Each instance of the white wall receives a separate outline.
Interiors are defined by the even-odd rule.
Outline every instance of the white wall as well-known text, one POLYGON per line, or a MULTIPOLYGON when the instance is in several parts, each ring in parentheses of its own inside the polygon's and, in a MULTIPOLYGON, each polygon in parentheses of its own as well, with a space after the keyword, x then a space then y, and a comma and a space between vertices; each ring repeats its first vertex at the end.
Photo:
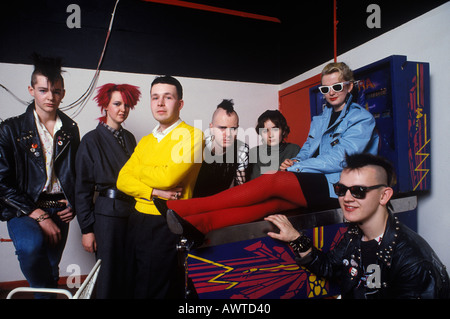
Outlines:
MULTIPOLYGON (((346 62, 354 70, 391 55, 405 55, 409 61, 430 62, 431 92, 431 171, 432 189, 429 195, 419 197, 418 206, 418 231, 430 244, 446 266, 450 268, 450 251, 449 247, 450 213, 448 207, 449 189, 448 184, 450 177, 450 145, 448 139, 450 135, 450 109, 449 105, 450 61, 449 55, 450 51, 450 2, 447 3, 395 29, 368 42, 338 57, 338 61, 346 62)), ((320 73, 325 63, 283 84, 281 88, 287 87, 320 73)))
MULTIPOLYGON (((247 140, 253 147, 257 142, 257 136, 254 127, 258 116, 266 109, 278 109, 278 86, 261 84, 198 79, 177 77, 183 85, 185 105, 181 113, 181 118, 188 123, 192 124, 206 132, 213 112, 222 99, 233 99, 235 103, 235 109, 240 116, 240 133, 239 138, 247 140)), ((124 126, 134 134, 137 140, 150 133, 156 124, 151 114, 150 107, 150 85, 155 75, 134 74, 102 71, 97 86, 110 82, 117 83, 128 83, 141 87, 142 97, 135 109, 131 112, 124 126)), ((61 276, 68 276, 72 271, 67 272, 67 265, 76 264, 80 266, 82 275, 88 273, 94 262, 93 256, 82 249, 78 224, 75 220, 71 225, 68 241, 60 267, 61 276)), ((27 88, 33 67, 29 65, 21 65, 0 63, 0 83, 6 87, 21 99, 29 102, 32 98, 28 93, 27 88)), ((61 107, 68 105, 79 98, 87 89, 94 74, 94 70, 73 69, 67 68, 64 74, 66 94, 61 107)), ((14 281, 24 279, 18 265, 12 242, 2 242, 0 246, 0 282, 14 281)), ((80 114, 73 119, 78 123, 81 135, 95 128, 100 112, 95 102, 91 99, 80 114)), ((27 108, 0 87, 0 118, 4 119, 21 114, 27 108)), ((0 224, 0 238, 9 238, 5 222, 0 224)), ((72 115, 75 111, 67 111, 65 114, 72 115)))

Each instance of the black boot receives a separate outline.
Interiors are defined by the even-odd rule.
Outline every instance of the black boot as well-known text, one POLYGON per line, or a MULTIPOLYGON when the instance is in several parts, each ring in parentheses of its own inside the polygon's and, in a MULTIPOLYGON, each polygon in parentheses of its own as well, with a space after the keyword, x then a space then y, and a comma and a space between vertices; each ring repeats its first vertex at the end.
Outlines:
POLYGON ((165 217, 169 228, 175 234, 184 236, 190 243, 190 249, 196 248, 202 245, 206 236, 201 232, 194 226, 186 220, 181 217, 174 211, 168 208, 165 200, 158 198, 154 198, 153 201, 156 207, 163 217, 165 217))

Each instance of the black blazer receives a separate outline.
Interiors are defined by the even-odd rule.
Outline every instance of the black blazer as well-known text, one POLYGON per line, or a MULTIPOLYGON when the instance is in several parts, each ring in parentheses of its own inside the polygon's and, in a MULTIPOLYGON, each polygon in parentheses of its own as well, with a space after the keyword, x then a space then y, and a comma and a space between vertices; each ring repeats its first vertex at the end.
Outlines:
MULTIPOLYGON (((22 115, 8 119, 0 124, 0 200, 3 204, 1 211, 0 220, 7 220, 32 213, 37 207, 35 203, 41 193, 47 178, 44 154, 38 133, 33 113, 35 106, 34 101, 22 115)), ((54 169, 59 180, 66 198, 70 205, 74 206, 75 164, 75 157, 80 141, 79 131, 77 124, 58 109, 57 113, 62 122, 62 127, 55 135, 54 169)))
POLYGON ((132 133, 124 129, 123 134, 125 146, 124 149, 110 131, 100 123, 97 128, 87 133, 82 139, 76 158, 76 182, 75 201, 77 209, 77 217, 82 233, 92 232, 96 214, 118 217, 127 217, 134 206, 134 202, 129 202, 121 200, 102 197, 97 198, 94 205, 93 200, 95 191, 101 192, 107 189, 116 189, 116 183, 118 175, 122 167, 126 163, 136 147, 136 140, 132 133))

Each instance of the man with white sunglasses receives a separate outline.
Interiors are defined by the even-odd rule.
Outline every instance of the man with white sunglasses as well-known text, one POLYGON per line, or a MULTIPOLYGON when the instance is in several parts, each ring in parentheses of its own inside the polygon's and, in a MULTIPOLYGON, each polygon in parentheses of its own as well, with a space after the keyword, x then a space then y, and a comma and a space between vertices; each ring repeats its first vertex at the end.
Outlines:
POLYGON ((297 263, 319 276, 340 282, 342 298, 361 299, 402 298, 450 298, 449 278, 444 265, 426 241, 416 233, 398 221, 389 208, 389 201, 393 194, 392 186, 395 180, 394 170, 391 164, 381 157, 364 153, 346 156, 346 166, 342 172, 339 182, 334 185, 345 220, 350 223, 346 233, 335 248, 325 253, 313 247, 311 241, 307 236, 296 230, 285 215, 272 215, 265 218, 279 228, 280 233, 268 232, 269 237, 289 243, 295 253, 297 263))

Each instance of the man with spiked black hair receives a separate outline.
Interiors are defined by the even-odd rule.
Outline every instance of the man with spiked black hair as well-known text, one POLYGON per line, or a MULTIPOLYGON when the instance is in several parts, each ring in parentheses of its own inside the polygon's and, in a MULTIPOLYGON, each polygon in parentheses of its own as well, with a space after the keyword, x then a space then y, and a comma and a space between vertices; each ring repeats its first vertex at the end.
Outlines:
MULTIPOLYGON (((66 241, 70 222, 74 216, 74 195, 75 175, 74 168, 75 156, 80 140, 78 125, 58 108, 65 94, 64 81, 61 75, 62 61, 58 58, 43 57, 33 53, 34 69, 28 90, 34 100, 22 115, 5 120, 0 126, 0 199, 4 205, 0 217, 7 222, 8 231, 15 246, 21 269, 31 287, 44 288, 56 288, 59 277, 59 264, 66 241)), ((35 294, 35 298, 49 298, 49 294, 35 294)))
POLYGON ((313 247, 310 239, 294 228, 285 215, 272 215, 265 218, 279 228, 279 233, 269 232, 270 237, 289 243, 296 255, 297 263, 319 276, 340 282, 342 298, 354 299, 371 299, 402 298, 421 299, 450 298, 449 278, 445 267, 428 243, 419 235, 401 223, 387 205, 393 194, 395 178, 393 165, 382 157, 366 153, 346 155, 345 167, 338 183, 333 185, 345 219, 349 224, 348 230, 338 244, 330 252, 325 253, 313 247))
POLYGON ((64 80, 61 74, 63 72, 62 67, 62 60, 59 58, 47 57, 43 57, 36 53, 32 53, 32 57, 34 64, 34 70, 31 77, 31 86, 33 87, 37 84, 38 80, 38 76, 41 75, 45 76, 49 82, 54 83, 61 81, 62 88, 64 89, 64 80))

